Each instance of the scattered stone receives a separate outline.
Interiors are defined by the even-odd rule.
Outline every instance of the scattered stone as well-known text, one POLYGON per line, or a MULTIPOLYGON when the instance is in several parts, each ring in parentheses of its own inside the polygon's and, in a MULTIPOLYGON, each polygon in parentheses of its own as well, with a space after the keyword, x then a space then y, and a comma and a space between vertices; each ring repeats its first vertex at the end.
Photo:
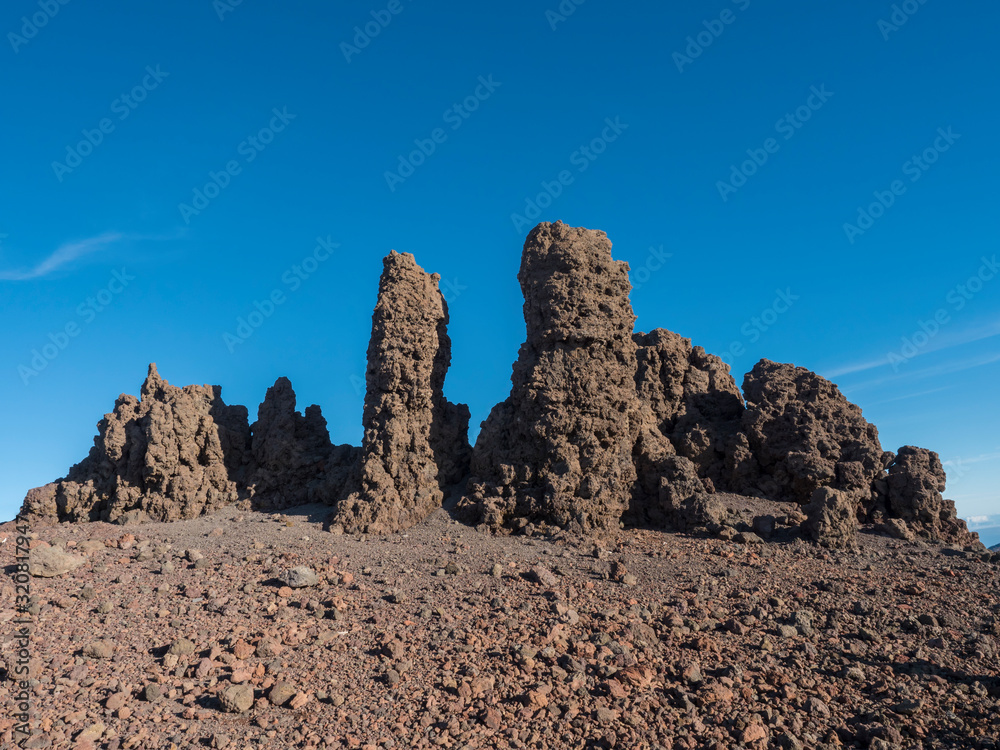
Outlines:
POLYGON ((28 572, 33 576, 47 578, 58 577, 74 570, 86 562, 85 558, 71 554, 59 547, 54 546, 36 547, 29 552, 28 572))
POLYGON ((284 582, 291 588, 303 588, 316 586, 319 582, 319 578, 315 571, 303 565, 287 570, 283 578, 284 582))
POLYGON ((558 584, 558 578, 549 569, 542 565, 536 565, 531 568, 531 574, 535 581, 548 588, 555 588, 558 584))
POLYGON ((223 710, 230 713, 245 713, 253 706, 254 700, 254 692, 251 686, 244 684, 229 686, 219 693, 219 699, 223 710))
POLYGON ((268 695, 268 699, 273 705, 281 707, 289 703, 296 694, 295 688, 289 682, 279 681, 273 685, 268 695))
POLYGON ((83 647, 82 652, 85 657, 100 659, 107 659, 113 656, 115 649, 114 643, 109 640, 101 640, 88 643, 83 647))

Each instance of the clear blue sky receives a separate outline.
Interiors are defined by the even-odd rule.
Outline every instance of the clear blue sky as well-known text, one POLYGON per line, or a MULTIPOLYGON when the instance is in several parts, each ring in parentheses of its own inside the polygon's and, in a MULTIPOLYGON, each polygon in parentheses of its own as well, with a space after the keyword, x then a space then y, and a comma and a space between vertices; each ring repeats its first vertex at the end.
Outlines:
POLYGON ((1000 276, 989 268, 998 251, 996 217, 999 131, 995 34, 1000 18, 997 4, 913 0, 898 25, 889 2, 808 3, 716 0, 681 4, 584 2, 552 3, 306 2, 289 4, 194 1, 160 3, 11 0, 0 15, 4 107, 0 201, 0 309, 4 320, 0 396, 4 406, 0 516, 12 517, 28 488, 56 478, 87 453, 98 421, 121 392, 137 393, 150 360, 172 384, 221 383, 225 399, 255 409, 277 376, 290 376, 302 406, 320 403, 335 441, 359 443, 365 355, 382 256, 392 249, 414 253, 424 269, 441 273, 451 309, 454 358, 445 389, 451 399, 470 403, 475 427, 509 391, 510 368, 524 335, 516 273, 526 227, 545 219, 605 230, 633 271, 637 328, 669 327, 730 360, 738 380, 761 357, 803 365, 834 379, 879 427, 885 448, 911 443, 938 450, 953 471, 949 492, 965 516, 999 514, 1000 276), (276 290, 282 301, 247 338, 237 326, 276 290), (544 192, 537 214, 527 203, 544 192))

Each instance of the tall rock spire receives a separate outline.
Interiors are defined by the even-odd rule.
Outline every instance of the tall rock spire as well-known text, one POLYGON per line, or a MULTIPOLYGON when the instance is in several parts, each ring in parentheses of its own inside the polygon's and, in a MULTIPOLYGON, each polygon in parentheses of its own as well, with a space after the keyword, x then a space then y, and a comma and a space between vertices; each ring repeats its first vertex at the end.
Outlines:
POLYGON ((450 341, 446 332, 449 312, 438 285, 440 276, 421 270, 412 255, 392 252, 384 259, 368 352, 367 385, 363 418, 364 436, 351 494, 342 500, 331 522, 351 531, 389 533, 410 527, 441 506, 447 486, 461 479, 467 472, 469 449, 467 435, 469 407, 451 404, 443 397, 443 386, 450 359, 450 341))
POLYGON ((618 528, 637 475, 633 464, 631 419, 636 407, 636 345, 633 339, 634 316, 629 299, 628 264, 612 259, 610 242, 604 232, 571 227, 559 222, 539 224, 529 235, 524 246, 519 279, 525 301, 523 307, 527 336, 514 365, 510 397, 491 411, 476 442, 468 494, 462 503, 474 520, 496 530, 516 530, 531 522, 561 527, 618 528))

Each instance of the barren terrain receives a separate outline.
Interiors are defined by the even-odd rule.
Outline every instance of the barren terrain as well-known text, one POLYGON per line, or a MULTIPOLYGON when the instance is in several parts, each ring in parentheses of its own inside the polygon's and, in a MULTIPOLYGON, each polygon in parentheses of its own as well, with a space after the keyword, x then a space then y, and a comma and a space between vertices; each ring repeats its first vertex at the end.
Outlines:
MULTIPOLYGON (((731 540, 640 530, 609 532, 587 539, 562 533, 554 537, 492 536, 455 522, 441 509, 408 531, 381 537, 329 533, 322 528, 329 506, 303 506, 273 516, 229 507, 193 520, 123 526, 100 523, 33 526, 33 546, 60 545, 86 562, 59 577, 32 579, 32 735, 27 748, 408 748, 412 747, 503 748, 1000 748, 999 555, 890 539, 862 526, 857 551, 823 550, 781 523, 782 505, 726 495, 743 518, 731 540), (765 512, 779 516, 774 536, 764 542, 749 528, 765 512), (316 571, 316 585, 285 586, 286 571, 301 566, 316 571)), ((3 705, 13 706, 14 586, 10 576, 3 585, 3 705)), ((0 529, 8 576, 16 533, 11 522, 0 529)), ((10 708, 0 725, 4 747, 12 746, 14 722, 10 708)))

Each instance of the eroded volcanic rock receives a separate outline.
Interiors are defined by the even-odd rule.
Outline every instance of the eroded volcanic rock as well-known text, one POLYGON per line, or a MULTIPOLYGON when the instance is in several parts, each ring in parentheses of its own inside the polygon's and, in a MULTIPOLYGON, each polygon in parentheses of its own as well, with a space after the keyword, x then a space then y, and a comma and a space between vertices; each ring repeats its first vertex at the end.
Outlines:
POLYGON ((978 535, 969 532, 965 522, 958 518, 953 501, 944 499, 942 495, 946 485, 946 475, 938 454, 929 450, 912 446, 901 447, 888 467, 887 482, 887 508, 890 518, 902 519, 914 535, 928 539, 962 543, 970 543, 978 540, 978 535))
MULTIPOLYGON (((253 505, 261 509, 282 509, 326 498, 325 473, 336 469, 330 460, 333 450, 326 422, 318 405, 307 406, 304 416, 296 410, 296 397, 289 379, 281 377, 267 391, 264 401, 260 404, 257 421, 251 426, 252 438, 252 468, 247 483, 254 488, 253 505)), ((347 451, 345 460, 350 461, 353 456, 347 451)))
POLYGON ((734 473, 733 481, 741 492, 762 494, 773 499, 806 504, 818 487, 830 487, 849 493, 862 510, 867 511, 871 504, 871 485, 883 470, 883 453, 875 426, 865 420, 859 407, 847 401, 836 385, 805 368, 765 360, 760 361, 745 377, 743 389, 748 408, 743 416, 744 439, 736 441, 730 452, 730 470, 734 473))
POLYGON ((809 537, 820 545, 832 548, 850 548, 856 544, 858 521, 856 509, 856 501, 851 494, 822 486, 814 491, 809 503, 803 509, 807 517, 803 527, 809 537))
MULTIPOLYGON (((725 488, 728 484, 725 460, 727 447, 739 429, 744 410, 743 399, 727 365, 717 356, 706 353, 702 347, 693 346, 690 340, 668 330, 657 329, 647 333, 635 333, 634 338, 637 345, 637 396, 643 408, 641 422, 652 416, 652 427, 667 438, 677 454, 692 460, 700 477, 709 479, 716 488, 725 488)), ((648 457, 649 450, 639 445, 637 452, 637 460, 640 482, 648 485, 650 480, 642 475, 651 469, 656 472, 656 460, 648 457)), ((641 439, 647 444, 651 439, 644 433, 650 426, 643 424, 641 439)), ((660 450, 659 444, 654 440, 654 453, 660 450)))
POLYGON ((410 527, 441 506, 446 488, 466 475, 470 452, 467 436, 469 415, 468 406, 451 404, 443 397, 443 386, 450 359, 450 340, 447 334, 448 310, 438 285, 440 276, 421 270, 412 255, 393 252, 385 258, 368 352, 367 387, 363 417, 364 437, 354 482, 357 489, 341 501, 332 522, 351 532, 389 533, 410 527))
POLYGON ((523 310, 528 335, 514 364, 510 397, 492 410, 476 442, 468 494, 462 504, 474 522, 483 523, 494 530, 519 528, 531 523, 588 528, 616 528, 625 509, 636 475, 632 459, 633 438, 630 418, 635 408, 636 345, 632 337, 635 318, 629 300, 628 264, 612 259, 610 242, 604 232, 575 228, 559 223, 541 223, 527 236, 518 277, 525 299, 523 310))
POLYGON ((113 411, 98 424, 99 433, 87 458, 72 468, 66 478, 28 492, 22 512, 35 518, 61 521, 118 520, 133 511, 141 511, 150 519, 167 520, 191 518, 241 499, 238 487, 250 458, 250 433, 245 406, 227 406, 222 400, 220 386, 198 386, 174 387, 159 377, 155 364, 151 364, 139 398, 129 395, 119 396, 113 411))

